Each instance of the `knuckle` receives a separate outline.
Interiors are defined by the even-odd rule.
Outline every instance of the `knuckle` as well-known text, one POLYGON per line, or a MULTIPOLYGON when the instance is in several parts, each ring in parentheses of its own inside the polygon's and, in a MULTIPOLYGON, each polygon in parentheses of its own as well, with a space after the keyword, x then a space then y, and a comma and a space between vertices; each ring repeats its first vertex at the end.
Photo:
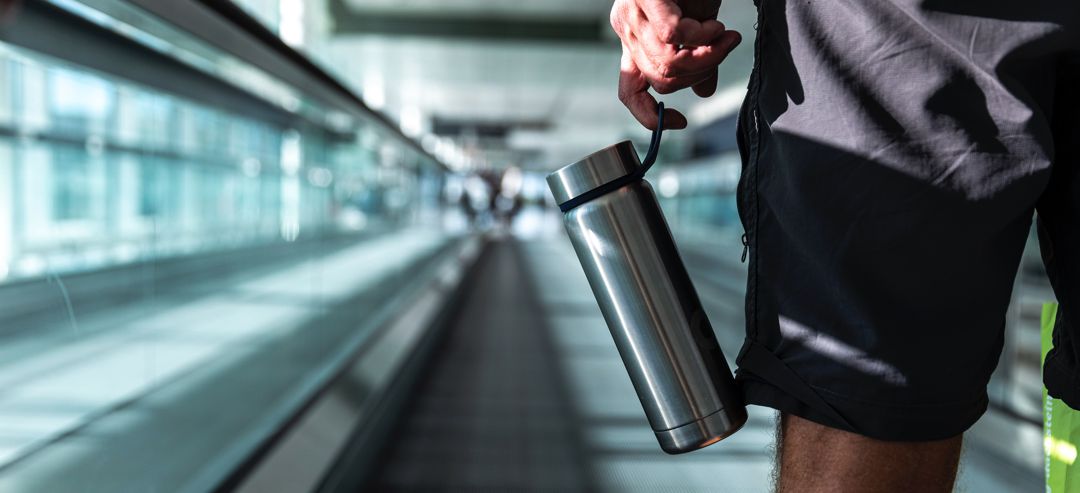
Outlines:
POLYGON ((674 92, 673 87, 669 83, 663 82, 655 82, 651 85, 655 91, 660 94, 669 94, 674 92))
POLYGON ((673 44, 676 38, 677 30, 675 26, 665 23, 660 23, 655 28, 657 36, 662 43, 673 44))
POLYGON ((667 95, 676 92, 682 87, 674 80, 666 80, 664 81, 658 81, 652 85, 653 88, 657 93, 667 95))
POLYGON ((656 68, 659 75, 664 78, 672 78, 678 75, 678 70, 671 61, 665 61, 657 63, 656 68))

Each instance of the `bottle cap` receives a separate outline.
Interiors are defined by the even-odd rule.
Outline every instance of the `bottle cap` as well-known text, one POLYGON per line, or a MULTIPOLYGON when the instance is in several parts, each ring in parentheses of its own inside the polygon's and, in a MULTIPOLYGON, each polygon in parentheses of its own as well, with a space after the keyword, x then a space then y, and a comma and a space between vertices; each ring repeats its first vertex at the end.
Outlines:
POLYGON ((642 167, 637 153, 630 141, 624 141, 596 152, 574 163, 564 167, 547 176, 547 181, 557 203, 562 206, 592 191, 637 172, 642 167))

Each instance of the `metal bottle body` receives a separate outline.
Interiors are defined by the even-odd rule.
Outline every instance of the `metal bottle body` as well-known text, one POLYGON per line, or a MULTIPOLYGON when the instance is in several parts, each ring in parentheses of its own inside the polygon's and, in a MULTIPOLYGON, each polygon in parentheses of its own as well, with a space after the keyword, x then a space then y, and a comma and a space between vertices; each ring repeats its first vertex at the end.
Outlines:
POLYGON ((568 211, 564 216, 566 228, 653 429, 663 449, 670 453, 688 452, 714 443, 738 430, 746 422, 746 411, 738 390, 680 256, 652 188, 645 180, 637 180, 568 211))

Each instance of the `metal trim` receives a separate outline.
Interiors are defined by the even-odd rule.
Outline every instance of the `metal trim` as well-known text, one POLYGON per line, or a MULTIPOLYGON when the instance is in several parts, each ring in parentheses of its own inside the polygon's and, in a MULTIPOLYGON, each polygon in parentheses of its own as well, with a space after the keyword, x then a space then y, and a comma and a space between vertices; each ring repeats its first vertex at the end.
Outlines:
POLYGON ((43 1, 29 1, 22 5, 15 20, 0 28, 0 40, 41 54, 85 67, 208 105, 229 110, 281 126, 293 125, 299 118, 244 90, 227 82, 209 75, 106 29, 68 11, 43 1))
POLYGON ((128 0, 134 5, 263 70, 332 107, 338 108, 350 115, 375 122, 419 153, 446 169, 445 164, 423 149, 417 141, 408 137, 384 115, 371 109, 354 93, 299 52, 289 46, 259 22, 228 0, 128 0))

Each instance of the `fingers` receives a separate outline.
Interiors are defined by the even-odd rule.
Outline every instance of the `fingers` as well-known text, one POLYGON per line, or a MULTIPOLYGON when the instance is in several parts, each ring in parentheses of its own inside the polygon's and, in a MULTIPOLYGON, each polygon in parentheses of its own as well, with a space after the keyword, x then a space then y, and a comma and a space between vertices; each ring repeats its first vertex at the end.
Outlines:
POLYGON ((714 19, 700 22, 694 19, 689 18, 685 18, 680 20, 677 31, 678 44, 685 46, 704 46, 713 43, 718 37, 724 33, 726 29, 723 23, 714 19))
POLYGON ((624 45, 624 51, 621 64, 618 94, 619 100, 628 108, 631 113, 641 124, 650 129, 655 129, 658 122, 657 115, 652 111, 657 102, 648 92, 649 86, 648 82, 638 68, 624 45))
MULTIPOLYGON (((657 125, 657 101, 649 92, 650 88, 661 94, 667 94, 690 87, 701 97, 711 96, 716 91, 718 80, 718 67, 741 41, 741 35, 734 31, 727 31, 724 25, 715 19, 715 8, 711 15, 696 15, 684 17, 683 9, 673 0, 615 0, 611 14, 612 27, 623 41, 623 56, 619 86, 619 97, 636 119, 649 129, 655 129, 657 125)), ((686 117, 677 111, 668 109, 665 113, 665 128, 677 129, 686 127, 686 117)))
POLYGON ((700 46, 708 44, 724 31, 724 25, 715 19, 698 20, 692 16, 687 16, 677 4, 671 0, 638 0, 637 5, 626 5, 631 14, 638 9, 644 17, 642 20, 647 22, 655 31, 656 38, 659 42, 670 45, 681 45, 700 46))
MULTIPOLYGON (((675 129, 673 130, 685 129, 688 125, 687 117, 680 112, 672 108, 665 108, 665 122, 664 129, 675 129)), ((658 107, 653 110, 653 114, 655 115, 659 112, 655 111, 658 107)))
POLYGON ((661 43, 676 46, 680 45, 701 46, 709 43, 725 30, 723 24, 714 19, 702 21, 684 15, 679 6, 671 0, 617 0, 613 6, 610 21, 614 30, 622 36, 627 27, 632 27, 633 24, 649 24, 653 28, 657 40, 661 43))
POLYGON ((637 66, 653 88, 663 95, 696 85, 715 76, 718 67, 728 55, 741 41, 741 37, 736 31, 727 31, 708 45, 689 48, 677 49, 668 45, 659 45, 654 42, 648 41, 650 32, 646 28, 643 36, 627 44, 637 66))
POLYGON ((663 43, 676 45, 683 43, 679 29, 683 16, 682 9, 672 0, 639 0, 637 5, 644 14, 647 22, 655 27, 658 39, 663 43))
POLYGON ((687 47, 671 52, 665 57, 654 59, 660 76, 670 78, 675 78, 704 73, 711 73, 725 60, 728 55, 741 41, 741 35, 734 31, 727 31, 707 45, 694 47, 687 47))
MULTIPOLYGON (((719 72, 718 68, 712 70, 707 78, 698 83, 693 86, 694 93, 700 97, 705 98, 711 97, 717 89, 719 72)), ((741 35, 739 38, 733 42, 733 47, 741 43, 741 35)), ((731 31, 733 33, 738 34, 737 32, 731 31)), ((727 51, 730 53, 731 49, 727 51)))
POLYGON ((694 93, 700 97, 705 98, 711 97, 716 91, 718 83, 718 69, 714 69, 709 77, 693 86, 692 85, 694 93))
MULTIPOLYGON (((619 98, 632 114, 642 125, 651 130, 655 130, 658 123, 658 105, 656 100, 649 92, 649 83, 636 65, 632 57, 624 49, 619 84, 619 98)), ((684 115, 674 109, 665 109, 665 129, 681 129, 687 127, 687 121, 684 115)))

